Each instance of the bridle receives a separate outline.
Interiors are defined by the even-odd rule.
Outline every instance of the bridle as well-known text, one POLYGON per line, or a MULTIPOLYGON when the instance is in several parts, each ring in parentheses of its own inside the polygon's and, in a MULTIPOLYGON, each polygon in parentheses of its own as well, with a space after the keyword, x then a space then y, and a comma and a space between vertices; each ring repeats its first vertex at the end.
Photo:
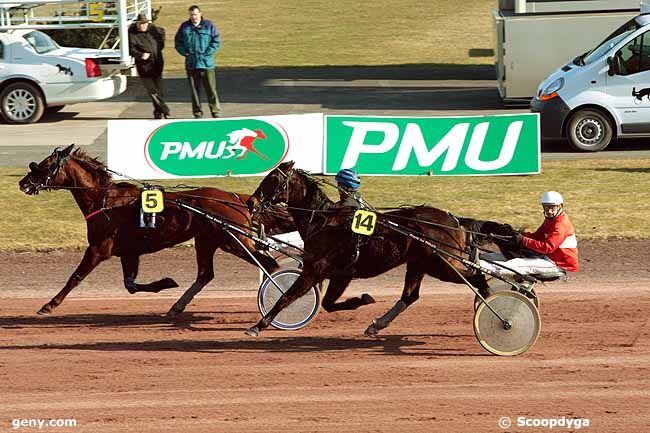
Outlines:
POLYGON ((29 163, 30 172, 26 175, 30 186, 34 188, 34 194, 38 194, 40 190, 46 189, 48 190, 52 188, 51 182, 53 182, 57 177, 62 167, 69 161, 71 157, 69 153, 67 155, 63 155, 59 148, 56 148, 53 153, 56 157, 56 162, 49 165, 47 169, 44 169, 40 167, 35 162, 29 163), (39 172, 42 173, 46 171, 47 170, 47 176, 44 182, 34 181, 32 175, 39 172))
POLYGON ((281 174, 283 178, 283 182, 281 182, 275 189, 273 193, 270 197, 266 198, 261 190, 260 195, 259 204, 255 206, 252 210, 251 215, 252 216, 259 212, 263 212, 269 207, 279 201, 278 198, 282 193, 286 193, 287 198, 289 194, 290 180, 293 175, 295 170, 293 168, 289 169, 286 173, 279 169, 276 169, 277 173, 281 174))

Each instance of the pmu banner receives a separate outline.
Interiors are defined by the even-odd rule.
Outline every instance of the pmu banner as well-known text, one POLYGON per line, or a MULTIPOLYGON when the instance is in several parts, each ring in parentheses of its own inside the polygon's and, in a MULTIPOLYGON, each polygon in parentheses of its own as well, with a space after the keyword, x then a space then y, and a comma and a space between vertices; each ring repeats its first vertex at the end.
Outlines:
POLYGON ((229 176, 261 175, 271 170, 285 160, 295 160, 297 167, 313 172, 322 172, 323 162, 323 114, 311 114, 198 120, 108 120, 107 151, 109 168, 126 176, 138 179, 164 179, 229 176))
POLYGON ((499 175, 530 174, 540 173, 540 149, 539 116, 535 113, 529 114, 454 117, 408 117, 326 116, 324 170, 325 174, 333 174, 342 168, 352 168, 363 175, 499 175))

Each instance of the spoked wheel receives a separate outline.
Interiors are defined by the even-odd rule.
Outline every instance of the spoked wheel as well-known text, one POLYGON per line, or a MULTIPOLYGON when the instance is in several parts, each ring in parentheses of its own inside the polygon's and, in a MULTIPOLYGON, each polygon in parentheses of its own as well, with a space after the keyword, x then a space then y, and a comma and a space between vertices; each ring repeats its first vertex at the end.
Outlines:
POLYGON ((526 296, 514 291, 499 291, 487 298, 486 302, 507 322, 507 326, 483 303, 476 309, 474 320, 474 329, 475 335, 480 344, 488 351, 496 355, 509 356, 519 355, 533 346, 539 336, 541 328, 541 321, 539 313, 536 307, 526 296))
POLYGON ((35 85, 25 82, 16 82, 7 86, 0 94, 0 113, 5 120, 9 123, 18 124, 27 124, 37 122, 42 116, 44 112, 45 106, 43 97, 40 91, 35 85))
MULTIPOLYGON (((490 286, 487 290, 489 296, 495 293, 508 290, 513 291, 518 291, 509 284, 502 281, 498 281, 498 282, 490 286)), ((540 304, 539 299, 534 288, 530 288, 530 289, 526 291, 522 289, 518 292, 524 295, 534 303, 538 310, 540 309, 540 304)), ((478 296, 475 296, 474 301, 474 311, 476 311, 482 302, 478 296)))
MULTIPOLYGON (((321 296, 320 292, 317 288, 313 287, 304 295, 295 301, 276 316, 271 325, 278 329, 287 330, 294 330, 301 329, 312 321, 317 316, 321 301, 321 296)), ((293 284, 301 274, 300 269, 284 269, 271 274, 275 282, 281 290, 269 279, 265 278, 261 284, 258 291, 258 306, 261 313, 264 316, 269 312, 280 298, 293 284)))

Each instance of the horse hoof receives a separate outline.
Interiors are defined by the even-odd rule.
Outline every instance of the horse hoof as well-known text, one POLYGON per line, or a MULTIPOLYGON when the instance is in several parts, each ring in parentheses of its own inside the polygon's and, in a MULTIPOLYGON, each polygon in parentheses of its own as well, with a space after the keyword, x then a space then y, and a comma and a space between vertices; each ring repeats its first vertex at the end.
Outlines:
POLYGON ((167 277, 161 280, 162 287, 161 290, 166 289, 176 288, 180 286, 178 284, 174 279, 167 277))
POLYGON ((367 305, 368 304, 372 304, 376 303, 375 299, 369 294, 364 293, 361 297, 362 301, 367 305))
POLYGON ((52 312, 52 307, 48 305, 50 304, 46 304, 36 313, 39 315, 45 316, 49 316, 52 312))
POLYGON ((364 335, 366 336, 373 337, 378 335, 378 330, 373 323, 365 330, 364 335))
POLYGON ((256 327, 252 327, 245 331, 246 336, 247 335, 253 337, 258 337, 260 332, 258 328, 256 327))

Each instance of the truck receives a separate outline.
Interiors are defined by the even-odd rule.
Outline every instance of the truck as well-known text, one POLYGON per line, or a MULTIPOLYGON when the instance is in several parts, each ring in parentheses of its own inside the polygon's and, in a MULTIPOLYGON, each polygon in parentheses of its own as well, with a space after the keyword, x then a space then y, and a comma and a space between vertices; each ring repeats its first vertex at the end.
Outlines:
POLYGON ((561 0, 499 0, 498 9, 493 12, 496 36, 495 62, 499 94, 506 104, 528 103, 533 97, 539 83, 553 71, 580 53, 587 51, 618 27, 638 14, 640 10, 640 0, 583 0, 579 1, 561 0))

